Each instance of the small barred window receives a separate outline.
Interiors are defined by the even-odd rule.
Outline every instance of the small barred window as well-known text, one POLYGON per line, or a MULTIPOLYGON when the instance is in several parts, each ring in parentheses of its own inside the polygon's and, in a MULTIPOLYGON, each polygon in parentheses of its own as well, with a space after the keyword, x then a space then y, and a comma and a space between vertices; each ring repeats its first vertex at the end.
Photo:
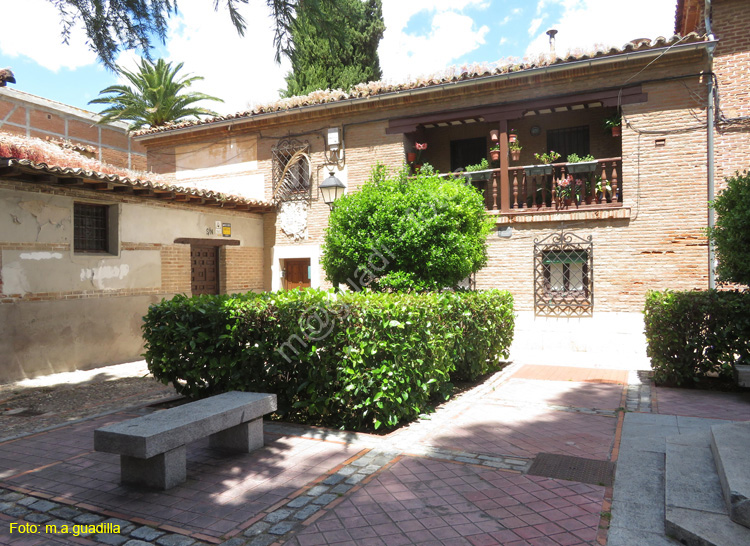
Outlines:
POLYGON ((101 253, 109 251, 109 245, 108 206, 104 205, 98 205, 74 203, 74 252, 79 252, 83 253, 88 252, 101 253))

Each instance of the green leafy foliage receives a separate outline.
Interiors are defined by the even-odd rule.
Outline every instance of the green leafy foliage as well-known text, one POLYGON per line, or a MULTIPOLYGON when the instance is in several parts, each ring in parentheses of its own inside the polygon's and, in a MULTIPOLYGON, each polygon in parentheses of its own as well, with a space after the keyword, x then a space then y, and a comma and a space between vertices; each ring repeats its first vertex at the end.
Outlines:
POLYGON ((647 295, 644 312, 647 343, 647 354, 651 359, 655 382, 678 385, 689 385, 705 377, 710 373, 717 373, 721 377, 730 378, 734 364, 750 363, 750 292, 729 291, 661 292, 650 291, 647 295))
POLYGON ((469 165, 465 167, 466 172, 473 172, 490 169, 490 165, 486 158, 483 158, 481 162, 477 164, 469 165))
POLYGON ((717 260, 717 276, 720 281, 740 284, 750 286, 750 174, 746 171, 741 174, 737 172, 733 177, 727 179, 727 187, 719 193, 713 204, 717 215, 715 228, 709 230, 709 236, 715 245, 717 260))
POLYGON ((287 420, 352 429, 391 428, 428 410, 431 401, 447 398, 454 379, 471 380, 495 369, 499 357, 507 357, 514 326, 512 295, 497 290, 468 293, 399 294, 364 292, 335 293, 316 290, 308 290, 228 296, 179 296, 152 306, 144 319, 145 358, 153 375, 165 383, 172 383, 179 392, 195 398, 232 390, 277 393, 279 412, 287 420))
POLYGON ((315 90, 336 89, 347 90, 359 83, 380 80, 382 76, 377 49, 385 29, 381 0, 340 0, 334 4, 325 4, 321 7, 326 25, 322 25, 320 16, 304 9, 300 11, 291 32, 291 46, 286 53, 291 62, 292 70, 286 77, 287 89, 283 92, 283 96, 305 95, 315 90), (337 30, 336 36, 332 34, 332 28, 337 30))
POLYGON ((435 290, 452 287, 485 265, 487 260, 486 239, 493 226, 486 216, 482 195, 461 181, 441 179, 426 165, 416 177, 408 177, 408 169, 391 178, 386 168, 379 164, 374 168, 370 179, 359 191, 343 196, 336 204, 330 216, 325 238, 322 265, 333 285, 345 284, 356 291, 368 287, 374 290, 435 290))
MULTIPOLYGON (((149 59, 154 38, 165 43, 169 17, 177 13, 177 0, 130 0, 126 1, 84 0, 49 0, 58 9, 62 23, 62 35, 64 44, 68 42, 72 29, 79 21, 83 23, 90 48, 95 52, 101 62, 111 69, 116 69, 115 60, 120 51, 138 48, 149 59)), ((277 62, 282 52, 289 51, 291 33, 297 13, 303 6, 307 17, 320 25, 324 24, 323 6, 333 5, 335 0, 265 0, 266 5, 270 8, 275 27, 274 41, 277 62)), ((244 18, 239 10, 241 4, 248 4, 250 0, 224 0, 221 4, 228 12, 231 21, 240 36, 244 36, 246 25, 244 18)), ((220 0, 200 0, 212 3, 216 11, 219 7, 220 0)))
POLYGON ((100 113, 102 117, 99 123, 104 124, 114 121, 130 121, 130 129, 135 130, 148 126, 153 127, 158 126, 187 117, 205 115, 218 115, 213 111, 192 105, 198 101, 207 100, 223 102, 221 99, 201 93, 185 91, 194 82, 204 79, 199 76, 182 76, 177 79, 177 73, 183 68, 183 63, 179 63, 173 68, 171 63, 159 59, 154 63, 142 58, 138 71, 134 72, 118 67, 118 72, 127 78, 133 86, 123 85, 113 85, 102 90, 99 97, 88 103, 110 105, 100 113))
POLYGON ((570 163, 588 162, 596 160, 593 155, 589 154, 582 157, 578 156, 575 152, 567 156, 567 162, 570 163))

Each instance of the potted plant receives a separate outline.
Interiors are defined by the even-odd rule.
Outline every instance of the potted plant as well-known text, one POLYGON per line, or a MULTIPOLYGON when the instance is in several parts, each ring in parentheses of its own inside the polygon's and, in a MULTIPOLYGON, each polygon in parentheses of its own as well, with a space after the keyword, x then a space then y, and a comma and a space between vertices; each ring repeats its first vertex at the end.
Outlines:
POLYGON ((490 157, 492 161, 499 161, 500 157, 500 147, 499 142, 498 144, 494 144, 490 149, 490 157))
POLYGON ((602 178, 601 176, 597 175, 596 180, 596 191, 597 203, 601 203, 602 201, 607 202, 607 195, 611 194, 612 189, 610 184, 608 180, 602 178))
POLYGON ((603 123, 605 128, 606 129, 610 129, 613 137, 621 137, 621 127, 622 121, 620 113, 618 113, 604 119, 603 123))
POLYGON ((557 197, 558 208, 562 203, 565 206, 569 206, 572 202, 574 191, 574 181, 572 175, 568 175, 568 176, 555 181, 555 193, 557 197))
POLYGON ((517 133, 515 129, 510 129, 509 133, 508 140, 509 143, 513 143, 517 141, 517 133))
POLYGON ((533 154, 535 158, 543 164, 539 165, 534 165, 525 168, 525 171, 528 176, 543 175, 548 175, 553 173, 553 166, 550 164, 560 158, 560 154, 550 150, 548 153, 541 154, 537 153, 533 154))
POLYGON ((491 178, 490 165, 485 157, 479 164, 469 165, 465 168, 467 175, 466 174, 467 179, 473 182, 480 181, 486 181, 491 178))
POLYGON ((596 159, 590 154, 583 157, 578 156, 578 155, 574 153, 567 156, 567 162, 568 160, 567 171, 570 173, 586 173, 595 171, 597 164, 596 159))
POLYGON ((519 161, 522 148, 520 141, 516 140, 515 142, 509 144, 510 154, 511 152, 511 157, 513 161, 519 161))

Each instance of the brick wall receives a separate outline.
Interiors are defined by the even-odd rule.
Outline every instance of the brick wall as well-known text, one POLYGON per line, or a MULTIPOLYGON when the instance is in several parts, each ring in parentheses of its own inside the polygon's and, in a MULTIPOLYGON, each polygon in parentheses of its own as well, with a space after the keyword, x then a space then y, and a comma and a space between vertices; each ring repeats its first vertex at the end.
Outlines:
MULTIPOLYGON (((584 111, 542 113, 509 122, 509 126, 518 129, 527 163, 535 151, 546 152, 546 138, 529 136, 530 125, 540 125, 543 130, 584 124, 590 127, 592 153, 598 157, 623 157, 622 180, 623 208, 597 213, 564 213, 547 217, 537 215, 528 221, 497 215, 498 224, 514 226, 513 237, 501 240, 495 233, 489 238, 489 264, 476 276, 479 288, 508 288, 515 294, 518 310, 533 310, 533 241, 563 228, 594 240, 595 310, 609 312, 640 312, 647 289, 699 289, 707 285, 707 248, 703 230, 706 224, 706 86, 699 73, 707 68, 705 52, 695 51, 665 58, 647 67, 652 58, 636 63, 617 61, 594 70, 587 69, 479 84, 459 89, 445 88, 433 94, 382 99, 379 108, 357 103, 322 113, 301 113, 271 120, 262 119, 233 127, 231 131, 263 132, 258 142, 258 172, 264 174, 266 198, 272 198, 271 149, 279 140, 290 136, 310 143, 314 192, 308 216, 308 238, 298 241, 283 233, 272 215, 265 215, 265 290, 271 287, 273 248, 283 248, 285 257, 298 246, 301 256, 310 256, 310 246, 321 245, 329 212, 316 190, 328 173, 324 165, 324 132, 327 127, 342 127, 346 168, 336 175, 347 183, 348 191, 355 191, 367 180, 372 166, 379 162, 397 170, 404 162, 405 147, 410 147, 407 135, 385 133, 389 123, 382 118, 397 118, 447 110, 587 92, 640 81, 649 101, 622 108, 630 127, 624 127, 622 139, 615 139, 601 130, 601 118, 611 114, 613 108, 591 108, 584 111)), ((488 133, 491 125, 426 130, 432 162, 445 171, 449 140, 488 133)), ((201 132, 156 138, 152 146, 161 154, 180 143, 220 138, 225 128, 207 128, 201 132)))
POLYGON ((164 293, 177 294, 191 294, 191 255, 190 246, 186 244, 176 244, 174 245, 164 245, 160 246, 161 265, 161 289, 164 293))
MULTIPOLYGON (((60 264, 72 262, 79 267, 91 267, 88 262, 105 265, 118 263, 115 255, 99 258, 73 254, 71 249, 72 231, 72 203, 77 200, 111 205, 117 203, 123 206, 146 205, 162 212, 157 213, 169 224, 172 212, 192 212, 195 216, 194 224, 198 222, 198 218, 209 210, 211 221, 215 217, 231 222, 236 230, 240 221, 248 218, 258 218, 257 214, 222 209, 219 217, 215 215, 216 209, 186 204, 176 204, 112 193, 103 194, 67 187, 37 184, 0 178, 0 191, 24 192, 8 194, 9 219, 16 216, 16 224, 25 230, 26 236, 20 237, 7 231, 0 230, 0 304, 34 301, 62 300, 144 295, 169 295, 177 293, 191 294, 191 267, 190 244, 171 244, 175 236, 165 237, 171 242, 136 242, 124 239, 119 240, 119 252, 157 252, 161 275, 149 287, 95 289, 42 292, 31 287, 24 293, 5 293, 2 270, 2 256, 4 251, 41 252, 61 254, 60 264), (62 229, 45 220, 37 225, 27 226, 16 212, 11 210, 18 195, 35 206, 45 203, 55 209, 70 207, 70 214, 63 219, 64 231, 59 233, 54 230, 62 229), (37 230, 50 240, 46 242, 33 242, 37 230)), ((221 251, 222 289, 231 292, 263 289, 263 250, 262 246, 233 246, 221 251)), ((163 230, 165 226, 150 225, 139 231, 146 239, 153 233, 163 230)), ((256 242, 251 233, 245 233, 249 244, 261 245, 260 239, 256 242)), ((44 218, 43 209, 36 213, 37 218, 44 218)), ((128 274, 139 275, 137 270, 128 274)), ((178 232, 176 236, 186 235, 178 232)))
POLYGON ((255 291, 262 291, 264 287, 264 249, 251 247, 224 246, 221 252, 221 270, 224 274, 221 280, 221 291, 228 294, 255 291))
POLYGON ((103 127, 95 124, 97 116, 93 113, 29 94, 10 89, 0 89, 0 131, 58 141, 68 141, 72 144, 92 148, 92 158, 117 166, 137 170, 146 170, 146 152, 142 145, 132 140, 124 129, 113 125, 103 127))
POLYGON ((715 53, 713 70, 716 75, 720 109, 717 114, 716 153, 716 182, 719 189, 724 186, 724 178, 730 176, 735 172, 750 169, 750 119, 741 119, 750 117, 750 32, 747 27, 750 20, 750 3, 745 0, 722 0, 713 3, 712 31, 719 40, 715 53))

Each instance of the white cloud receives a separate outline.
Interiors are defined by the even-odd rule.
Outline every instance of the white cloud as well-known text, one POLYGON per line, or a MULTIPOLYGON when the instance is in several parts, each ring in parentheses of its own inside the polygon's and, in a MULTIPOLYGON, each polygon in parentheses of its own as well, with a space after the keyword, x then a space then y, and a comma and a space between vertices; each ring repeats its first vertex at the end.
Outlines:
POLYGON ((383 0, 383 12, 386 29, 378 50, 381 65, 385 79, 398 81, 413 76, 441 71, 461 56, 476 49, 485 42, 485 37, 489 30, 487 26, 478 26, 472 18, 461 12, 468 7, 487 9, 487 3, 482 0, 415 0, 407 2, 400 0, 383 0), (418 14, 430 22, 431 29, 426 33, 407 33, 406 29, 411 19, 418 14))
POLYGON ((80 25, 73 28, 68 45, 62 44, 62 26, 60 16, 54 5, 47 0, 25 0, 21 2, 3 2, 2 10, 3 28, 0 32, 0 52, 10 57, 26 56, 43 67, 56 72, 63 68, 74 69, 96 63, 96 57, 86 44, 85 35, 80 25))
POLYGON ((240 9, 248 25, 244 37, 239 37, 222 3, 217 13, 213 8, 213 2, 180 2, 180 15, 170 21, 166 47, 168 52, 167 59, 173 62, 184 62, 183 72, 204 77, 202 81, 195 82, 190 89, 222 98, 224 103, 211 102, 203 105, 221 113, 231 113, 246 110, 251 105, 277 100, 279 89, 285 88, 284 76, 289 70, 288 62, 279 66, 274 60, 272 20, 265 2, 253 1, 240 9))
POLYGON ((529 35, 533 36, 538 30, 544 20, 544 17, 540 17, 538 18, 534 18, 531 22, 528 31, 529 35))
MULTIPOLYGON (((532 56, 549 52, 549 38, 545 33, 548 28, 554 28, 558 30, 556 37, 556 49, 558 56, 577 49, 589 50, 596 46, 608 46, 621 47, 630 40, 647 37, 653 39, 659 36, 669 36, 673 35, 674 7, 674 0, 632 0, 619 6, 615 13, 611 0, 556 0, 564 8, 560 18, 539 31, 527 48, 526 54, 532 56)), ((546 0, 541 0, 540 4, 544 4, 546 0)))

